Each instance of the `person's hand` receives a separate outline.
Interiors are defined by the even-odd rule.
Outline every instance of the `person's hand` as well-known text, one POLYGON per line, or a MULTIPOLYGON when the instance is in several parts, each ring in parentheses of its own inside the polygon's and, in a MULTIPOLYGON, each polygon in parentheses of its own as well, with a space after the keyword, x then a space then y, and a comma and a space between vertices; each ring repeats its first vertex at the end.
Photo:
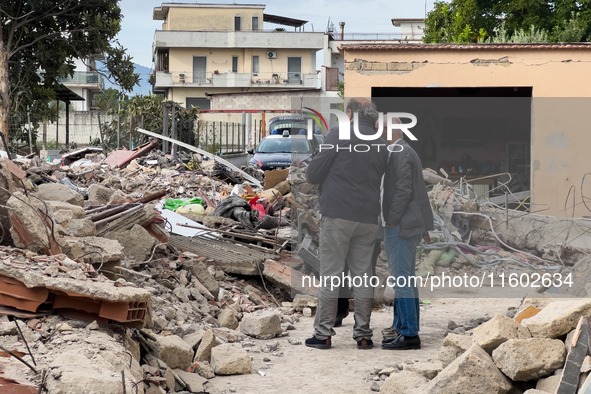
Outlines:
POLYGON ((424 243, 430 244, 434 242, 432 241, 428 232, 425 232, 423 235, 423 240, 426 242, 424 243))
POLYGON ((387 224, 387 228, 395 228, 398 226, 387 224))

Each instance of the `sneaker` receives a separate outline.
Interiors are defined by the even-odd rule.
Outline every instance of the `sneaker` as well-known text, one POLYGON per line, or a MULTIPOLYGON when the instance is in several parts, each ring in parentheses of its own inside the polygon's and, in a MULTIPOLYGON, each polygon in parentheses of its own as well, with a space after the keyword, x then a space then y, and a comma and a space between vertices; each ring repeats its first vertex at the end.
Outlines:
POLYGON ((361 340, 357 341, 357 345, 358 349, 369 349, 373 348, 373 342, 371 339, 367 339, 363 338, 361 340))
POLYGON ((331 346, 331 337, 329 336, 326 340, 322 340, 318 339, 314 336, 311 338, 309 338, 305 340, 305 344, 306 346, 315 348, 320 349, 329 349, 331 346))
POLYGON ((401 334, 392 340, 382 342, 382 348, 390 350, 404 350, 417 349, 421 349, 421 342, 419 336, 409 337, 405 336, 401 334))

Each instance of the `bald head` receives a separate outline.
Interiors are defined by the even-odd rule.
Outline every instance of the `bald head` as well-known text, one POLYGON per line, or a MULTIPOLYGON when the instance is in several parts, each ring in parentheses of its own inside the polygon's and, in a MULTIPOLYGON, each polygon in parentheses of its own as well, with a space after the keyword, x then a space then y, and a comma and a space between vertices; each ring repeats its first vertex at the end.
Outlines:
MULTIPOLYGON (((382 116, 383 127, 382 130, 382 138, 387 142, 392 143, 397 140, 403 138, 403 133, 401 129, 392 129, 392 139, 388 141, 387 134, 388 129, 387 124, 387 113, 382 116)), ((396 117, 392 117, 392 124, 402 124, 401 120, 396 117)), ((375 129, 378 130, 379 128, 380 119, 377 119, 375 125, 375 129)))

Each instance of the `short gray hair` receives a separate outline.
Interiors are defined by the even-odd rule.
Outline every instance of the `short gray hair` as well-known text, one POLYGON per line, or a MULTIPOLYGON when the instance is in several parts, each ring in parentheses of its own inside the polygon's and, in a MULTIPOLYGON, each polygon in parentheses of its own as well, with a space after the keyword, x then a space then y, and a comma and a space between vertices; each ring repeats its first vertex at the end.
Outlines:
POLYGON ((346 111, 350 110, 353 114, 357 112, 360 119, 364 118, 369 120, 374 123, 378 120, 378 114, 377 109, 375 104, 369 100, 364 98, 351 98, 347 104, 346 111))

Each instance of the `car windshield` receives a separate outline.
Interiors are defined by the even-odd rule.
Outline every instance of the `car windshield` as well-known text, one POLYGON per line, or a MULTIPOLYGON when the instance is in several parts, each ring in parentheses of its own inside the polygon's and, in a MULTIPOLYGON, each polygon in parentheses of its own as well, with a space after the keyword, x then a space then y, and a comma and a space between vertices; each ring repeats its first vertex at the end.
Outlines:
POLYGON ((257 153, 290 153, 294 152, 301 153, 312 153, 311 146, 307 139, 297 139, 285 137, 279 138, 266 138, 262 140, 257 149, 257 153))

